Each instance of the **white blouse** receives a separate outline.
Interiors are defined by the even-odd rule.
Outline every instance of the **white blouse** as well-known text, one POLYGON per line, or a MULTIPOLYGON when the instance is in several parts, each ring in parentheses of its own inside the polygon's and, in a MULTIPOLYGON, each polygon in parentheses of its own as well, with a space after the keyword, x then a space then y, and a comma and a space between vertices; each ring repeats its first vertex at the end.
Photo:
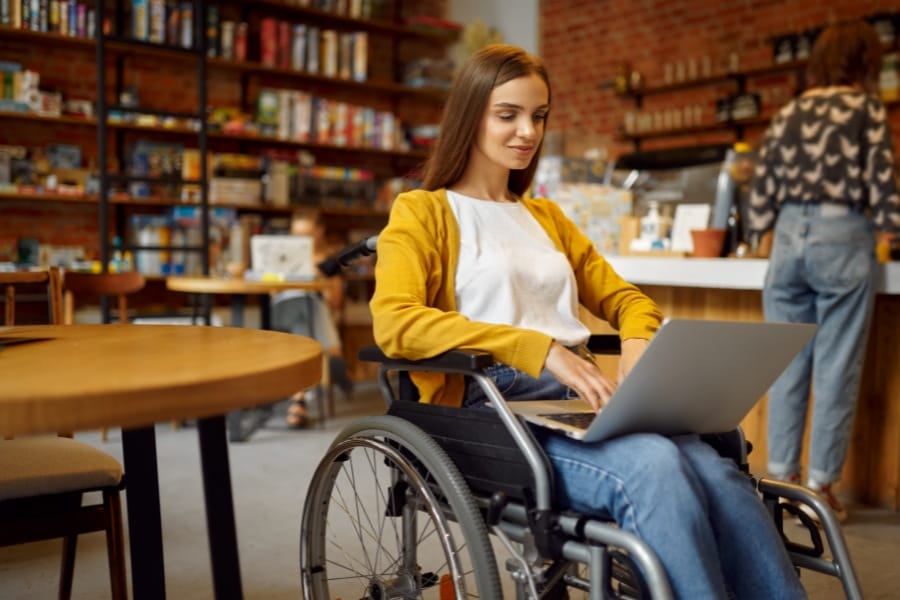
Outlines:
POLYGON ((570 346, 585 342, 591 333, 578 319, 578 297, 575 277, 565 255, 558 251, 550 238, 521 202, 505 203, 483 200, 462 195, 448 190, 447 197, 460 228, 460 251, 455 283, 457 311, 473 321, 503 324, 539 331, 551 336, 561 344, 570 346))

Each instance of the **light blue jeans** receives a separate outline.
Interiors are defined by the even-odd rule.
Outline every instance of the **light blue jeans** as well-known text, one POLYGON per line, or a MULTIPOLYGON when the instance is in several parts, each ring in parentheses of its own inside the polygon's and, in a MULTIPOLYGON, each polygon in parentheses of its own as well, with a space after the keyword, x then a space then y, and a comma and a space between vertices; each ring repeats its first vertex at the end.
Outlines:
MULTIPOLYGON (((750 482, 732 460, 720 457, 716 451, 693 434, 669 438, 653 434, 634 434, 598 443, 581 442, 539 427, 532 428, 555 470, 557 506, 613 521, 643 539, 657 555, 666 570, 675 595, 681 599, 767 598, 790 599, 807 597, 772 520, 750 482)), ((538 380, 504 365, 495 365, 487 371, 505 397, 510 401, 540 398, 570 398, 575 395, 545 370, 538 380)), ((486 400, 477 383, 469 383, 464 406, 483 409, 486 400)))
POLYGON ((823 216, 821 205, 786 204, 781 208, 776 225, 773 246, 763 292, 764 315, 767 321, 817 323, 818 330, 813 340, 792 362, 768 392, 768 469, 774 475, 782 478, 801 471, 800 459, 811 385, 814 398, 811 427, 808 476, 821 485, 838 481, 846 457, 858 393, 867 337, 875 295, 877 264, 874 252, 874 234, 868 218, 856 212, 841 216, 823 216))

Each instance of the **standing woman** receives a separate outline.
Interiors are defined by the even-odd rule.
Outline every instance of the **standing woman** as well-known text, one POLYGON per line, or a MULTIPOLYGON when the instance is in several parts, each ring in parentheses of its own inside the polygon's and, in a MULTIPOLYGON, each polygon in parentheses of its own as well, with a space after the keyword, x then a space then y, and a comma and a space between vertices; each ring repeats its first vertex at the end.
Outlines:
POLYGON ((811 87, 777 114, 768 130, 761 148, 751 200, 750 229, 759 235, 774 227, 774 239, 763 294, 765 320, 816 323, 819 328, 814 340, 799 354, 770 390, 768 409, 768 468, 774 477, 798 483, 802 480, 800 459, 810 388, 814 395, 807 486, 823 495, 841 521, 847 518, 846 508, 832 493, 832 484, 840 479, 850 438, 875 291, 877 269, 875 231, 896 232, 900 229, 900 209, 891 134, 886 121, 886 112, 876 93, 881 60, 881 45, 874 29, 860 20, 831 25, 817 38, 807 71, 811 87))
MULTIPOLYGON (((421 360, 455 348, 486 350, 499 362, 487 370, 507 400, 579 397, 599 409, 635 363, 663 318, 651 299, 620 278, 552 200, 523 198, 532 182, 551 105, 549 80, 541 61, 516 47, 494 44, 473 55, 462 68, 448 97, 439 138, 426 168, 423 189, 402 194, 395 200, 387 227, 379 234, 375 292, 371 302, 376 343, 390 356, 421 360), (619 330, 623 347, 618 376, 607 376, 582 353, 590 331, 577 319, 578 303, 619 330)), ((558 507, 610 519, 644 539, 660 559, 678 598, 799 598, 806 597, 776 529, 748 478, 694 434, 669 438, 652 434, 633 434, 598 443, 581 442, 538 427, 534 432, 556 471, 558 507)), ((422 401, 486 410, 484 395, 458 375, 412 374, 422 401)))

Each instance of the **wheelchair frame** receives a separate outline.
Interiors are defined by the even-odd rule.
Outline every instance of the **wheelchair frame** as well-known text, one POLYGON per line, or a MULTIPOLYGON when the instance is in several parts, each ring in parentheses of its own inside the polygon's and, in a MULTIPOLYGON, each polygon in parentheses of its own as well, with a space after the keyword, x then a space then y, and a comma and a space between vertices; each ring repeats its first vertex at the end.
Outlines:
MULTIPOLYGON (((485 529, 496 536, 513 557, 506 566, 516 584, 517 598, 541 598, 560 581, 587 592, 590 599, 630 597, 672 598, 672 592, 662 565, 644 541, 610 522, 553 509, 553 475, 545 455, 522 421, 515 416, 484 369, 494 363, 489 352, 453 351, 431 359, 412 361, 387 358, 377 347, 361 350, 360 359, 380 363, 378 382, 388 406, 388 416, 365 419, 340 433, 314 476, 304 508, 301 530, 301 570, 304 599, 328 597, 328 562, 324 529, 331 501, 323 496, 330 493, 326 480, 353 445, 373 445, 384 436, 388 443, 376 450, 387 461, 393 461, 401 479, 410 479, 427 501, 416 506, 420 512, 430 510, 439 530, 455 519, 472 538, 462 545, 474 547, 479 557, 472 561, 477 585, 480 597, 501 597, 494 582, 496 567, 489 541, 484 549, 485 529), (434 415, 443 410, 481 413, 400 400, 391 379, 392 372, 435 371, 465 375, 477 381, 496 410, 496 417, 509 437, 507 445, 520 453, 524 470, 512 473, 513 480, 526 474, 530 481, 518 498, 512 500, 496 486, 471 473, 478 460, 458 467, 459 447, 471 445, 463 434, 459 439, 445 439, 446 431, 470 428, 459 426, 458 415, 434 415), (573 563, 587 569, 587 578, 571 574, 573 563), (423 482, 422 470, 435 480, 423 482), (468 521, 482 520, 484 530, 468 521)), ((838 522, 825 502, 807 489, 779 481, 752 478, 783 538, 794 566, 840 578, 847 599, 863 598, 838 522), (790 541, 783 531, 784 513, 799 518, 810 535, 810 547, 790 541), (815 523, 792 502, 807 504, 818 516, 833 557, 825 557, 820 533, 815 523)), ((422 589, 437 584, 433 577, 416 572, 416 556, 404 556, 401 577, 385 578, 380 574, 371 574, 365 597, 420 598, 422 589)), ((467 597, 462 574, 445 547, 454 585, 447 587, 457 599, 467 597)), ((733 456, 746 471, 746 449, 740 430, 739 456, 733 456)), ((404 555, 418 551, 415 542, 399 551, 404 555)))

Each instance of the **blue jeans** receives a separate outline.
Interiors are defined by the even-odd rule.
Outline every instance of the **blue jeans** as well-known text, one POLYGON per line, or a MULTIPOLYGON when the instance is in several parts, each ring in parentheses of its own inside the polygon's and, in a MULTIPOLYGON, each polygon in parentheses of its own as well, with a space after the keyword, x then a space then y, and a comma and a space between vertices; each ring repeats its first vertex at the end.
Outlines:
MULTIPOLYGON (((616 522, 622 529, 635 533, 649 545, 663 563, 676 597, 685 599, 764 598, 792 599, 806 596, 772 520, 751 483, 732 460, 723 458, 695 434, 668 438, 653 434, 633 434, 598 443, 584 443, 540 427, 532 428, 555 470, 557 506, 616 522)), ((570 398, 575 395, 545 370, 537 380, 506 365, 495 365, 487 371, 508 401, 542 398, 570 398)), ((464 406, 483 409, 485 398, 475 381, 468 385, 464 406)))
POLYGON ((773 475, 782 477, 801 472, 800 458, 811 384, 814 397, 811 428, 808 476, 822 485, 838 481, 846 457, 858 393, 875 292, 877 261, 874 254, 874 235, 868 217, 855 212, 837 217, 822 216, 820 205, 787 204, 782 207, 776 224, 774 241, 763 293, 764 314, 767 321, 817 323, 818 329, 815 338, 792 362, 768 392, 768 468, 773 475))

